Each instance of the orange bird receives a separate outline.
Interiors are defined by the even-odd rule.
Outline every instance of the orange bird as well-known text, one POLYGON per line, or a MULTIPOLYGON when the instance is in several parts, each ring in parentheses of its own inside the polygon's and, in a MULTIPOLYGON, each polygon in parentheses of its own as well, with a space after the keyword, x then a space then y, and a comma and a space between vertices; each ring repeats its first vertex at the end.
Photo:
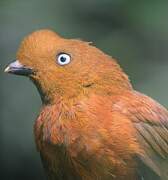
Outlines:
POLYGON ((41 96, 43 106, 34 126, 34 131, 37 149, 40 153, 41 157, 48 179, 53 180, 156 180, 168 180, 168 111, 162 106, 152 99, 138 92, 133 89, 127 76, 122 70, 116 61, 89 43, 74 39, 64 39, 54 32, 47 30, 39 30, 27 36, 22 42, 17 54, 17 60, 6 67, 5 72, 29 77, 36 86, 41 96))

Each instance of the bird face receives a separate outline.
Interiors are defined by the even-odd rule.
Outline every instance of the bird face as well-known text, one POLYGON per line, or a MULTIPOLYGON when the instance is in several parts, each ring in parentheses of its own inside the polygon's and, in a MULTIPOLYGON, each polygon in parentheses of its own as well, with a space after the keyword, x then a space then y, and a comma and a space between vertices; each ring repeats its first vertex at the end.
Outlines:
POLYGON ((86 88, 95 86, 99 89, 105 87, 105 82, 109 82, 118 78, 118 82, 127 80, 127 77, 122 75, 119 65, 108 56, 101 51, 94 47, 89 45, 89 43, 78 40, 70 39, 65 39, 61 37, 55 33, 49 30, 41 30, 33 33, 26 37, 22 42, 18 51, 17 55, 17 59, 14 63, 9 64, 5 71, 12 74, 28 76, 35 84, 41 94, 42 100, 45 103, 53 101, 57 95, 61 96, 72 97, 79 95, 82 92, 86 92, 86 88))

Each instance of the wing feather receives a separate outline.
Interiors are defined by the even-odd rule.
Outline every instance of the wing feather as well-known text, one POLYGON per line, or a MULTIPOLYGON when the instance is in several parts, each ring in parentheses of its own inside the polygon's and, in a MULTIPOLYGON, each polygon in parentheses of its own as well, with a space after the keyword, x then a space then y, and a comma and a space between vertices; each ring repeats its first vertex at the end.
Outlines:
MULTIPOLYGON (((135 91, 131 95, 130 93, 126 94, 125 94, 121 97, 120 98, 114 106, 116 108, 123 114, 130 118, 130 119, 133 123, 134 126, 137 131, 137 135, 136 137, 141 147, 144 151, 144 156, 138 155, 140 160, 141 160, 145 166, 149 168, 155 173, 158 178, 159 176, 161 180, 168 180, 168 112, 165 108, 149 97, 135 91)), ((149 180, 149 176, 147 179, 144 174, 141 176, 145 179, 149 180)))

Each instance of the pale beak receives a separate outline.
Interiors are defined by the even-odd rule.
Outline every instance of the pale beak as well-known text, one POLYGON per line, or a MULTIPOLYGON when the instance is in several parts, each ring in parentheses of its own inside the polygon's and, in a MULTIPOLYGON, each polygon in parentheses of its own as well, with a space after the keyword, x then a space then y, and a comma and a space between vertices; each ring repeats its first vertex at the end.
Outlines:
POLYGON ((33 70, 31 68, 24 66, 17 60, 11 63, 5 68, 4 72, 5 72, 18 75, 28 76, 32 74, 33 72, 33 70))

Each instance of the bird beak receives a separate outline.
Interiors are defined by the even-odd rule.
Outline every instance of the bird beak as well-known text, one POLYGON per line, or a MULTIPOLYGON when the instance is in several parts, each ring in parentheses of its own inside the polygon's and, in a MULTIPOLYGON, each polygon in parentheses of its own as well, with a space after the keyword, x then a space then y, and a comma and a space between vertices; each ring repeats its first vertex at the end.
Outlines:
POLYGON ((34 72, 33 71, 31 68, 24 66, 17 60, 11 63, 5 68, 4 72, 5 72, 17 75, 29 76, 30 75, 34 72))

